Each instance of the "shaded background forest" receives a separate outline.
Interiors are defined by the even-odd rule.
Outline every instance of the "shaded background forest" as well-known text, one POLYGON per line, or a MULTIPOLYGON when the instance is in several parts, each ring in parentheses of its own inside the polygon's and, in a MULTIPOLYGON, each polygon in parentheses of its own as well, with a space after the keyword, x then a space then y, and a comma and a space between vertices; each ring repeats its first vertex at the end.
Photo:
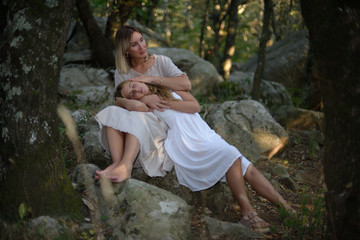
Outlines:
MULTIPOLYGON (((253 99, 260 99, 260 82, 265 65, 265 54, 266 48, 280 41, 305 28, 300 9, 300 2, 294 0, 286 1, 257 1, 138 1, 89 1, 91 12, 96 18, 103 18, 106 22, 105 36, 113 46, 113 39, 116 31, 121 25, 125 24, 127 19, 135 20, 140 24, 154 31, 162 37, 164 46, 187 49, 213 64, 226 81, 234 64, 239 68, 250 59, 258 54, 258 66, 263 66, 257 69, 254 79, 254 88, 253 99)), ((316 103, 309 103, 307 97, 309 90, 311 76, 312 58, 311 49, 307 49, 309 58, 304 66, 299 66, 298 73, 292 69, 283 69, 284 73, 289 72, 283 77, 289 91, 297 101, 297 106, 318 109, 320 105, 318 98, 316 103)), ((99 48, 96 42, 103 43, 104 39, 97 39, 95 32, 91 33, 90 25, 87 27, 88 34, 93 36, 93 43, 94 49, 99 48)), ((99 52, 99 65, 106 67, 112 63, 101 62, 109 58, 99 52)), ((81 14, 80 10, 81 21, 86 22, 90 15, 81 14)), ((77 1, 79 5, 85 6, 86 1, 77 1)), ((157 47, 149 42, 149 47, 157 47)))

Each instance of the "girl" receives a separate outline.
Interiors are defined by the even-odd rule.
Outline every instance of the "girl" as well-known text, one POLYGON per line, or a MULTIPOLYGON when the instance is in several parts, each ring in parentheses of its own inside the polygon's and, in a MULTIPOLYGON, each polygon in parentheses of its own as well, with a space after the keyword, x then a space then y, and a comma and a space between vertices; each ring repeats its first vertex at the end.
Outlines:
POLYGON ((211 129, 199 115, 200 105, 192 95, 186 91, 177 91, 173 92, 167 87, 131 81, 124 81, 116 87, 115 97, 138 100, 151 94, 155 94, 169 103, 168 109, 161 111, 146 106, 142 111, 152 112, 164 120, 169 127, 167 137, 164 144, 166 152, 173 161, 175 165, 175 170, 179 183, 188 187, 193 191, 198 191, 212 187, 216 183, 220 180, 224 181, 226 180, 241 208, 242 216, 241 223, 258 231, 268 231, 269 224, 259 217, 250 204, 246 191, 244 179, 261 195, 274 204, 282 205, 288 210, 292 210, 290 206, 273 187, 270 183, 234 146, 230 145, 211 129))

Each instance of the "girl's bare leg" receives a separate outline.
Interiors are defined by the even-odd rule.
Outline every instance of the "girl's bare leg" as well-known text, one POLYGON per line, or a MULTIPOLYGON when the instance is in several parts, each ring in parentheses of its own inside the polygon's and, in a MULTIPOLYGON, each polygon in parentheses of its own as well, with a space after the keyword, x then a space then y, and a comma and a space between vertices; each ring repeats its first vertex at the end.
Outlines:
POLYGON ((110 165, 105 169, 101 171, 97 171, 95 172, 99 175, 100 174, 105 175, 111 171, 118 165, 121 160, 123 156, 124 151, 125 135, 123 132, 113 129, 115 128, 105 126, 105 133, 110 153, 113 163, 110 165))
POLYGON ((226 174, 226 178, 227 182, 235 197, 241 208, 242 215, 246 215, 246 214, 254 211, 250 203, 247 195, 246 190, 244 179, 242 173, 241 164, 239 160, 239 159, 234 162, 234 163, 229 169, 226 174))
POLYGON ((255 191, 265 198, 267 199, 274 204, 282 206, 287 210, 295 211, 291 208, 291 207, 281 196, 275 189, 272 185, 256 168, 256 167, 251 164, 248 168, 246 172, 244 177, 245 179, 255 191))
POLYGON ((138 140, 134 135, 127 133, 125 133, 125 143, 123 155, 120 161, 118 161, 115 165, 115 160, 114 162, 114 166, 106 175, 111 181, 116 182, 120 182, 126 179, 131 177, 131 174, 133 167, 134 162, 139 152, 140 148, 140 144, 138 140))
MULTIPOLYGON (((226 174, 227 183, 232 191, 241 209, 241 213, 243 217, 247 217, 250 214, 255 212, 251 205, 247 195, 244 178, 242 174, 241 160, 239 157, 229 169, 226 174)), ((249 225, 251 222, 251 227, 260 229, 269 227, 269 224, 257 216, 255 215, 250 217, 249 225)))

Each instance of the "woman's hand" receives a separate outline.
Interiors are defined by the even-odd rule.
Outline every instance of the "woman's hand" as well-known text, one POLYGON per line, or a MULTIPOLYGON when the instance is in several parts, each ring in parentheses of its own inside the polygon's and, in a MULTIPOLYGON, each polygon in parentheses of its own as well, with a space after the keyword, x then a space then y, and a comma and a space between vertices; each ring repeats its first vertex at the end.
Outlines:
POLYGON ((153 76, 143 75, 139 75, 139 76, 129 79, 129 80, 137 82, 150 83, 154 83, 155 77, 153 76))
POLYGON ((141 98, 140 101, 144 103, 149 107, 153 109, 155 109, 159 111, 163 111, 164 108, 168 109, 171 104, 165 100, 162 99, 158 96, 154 94, 150 95, 147 95, 141 98))

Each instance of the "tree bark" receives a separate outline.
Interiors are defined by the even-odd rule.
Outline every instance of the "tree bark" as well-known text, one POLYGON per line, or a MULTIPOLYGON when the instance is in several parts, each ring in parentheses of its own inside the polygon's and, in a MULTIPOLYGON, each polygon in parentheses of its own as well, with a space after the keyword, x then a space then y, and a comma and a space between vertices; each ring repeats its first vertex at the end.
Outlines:
POLYGON ((213 10, 210 15, 211 25, 214 32, 214 35, 213 40, 214 38, 213 44, 209 52, 205 56, 205 58, 211 62, 219 69, 220 57, 219 51, 223 37, 221 33, 224 28, 225 24, 223 24, 226 18, 226 15, 228 11, 231 0, 219 1, 221 0, 214 0, 212 4, 212 8, 213 10))
POLYGON ((232 63, 232 58, 235 52, 235 42, 236 32, 239 20, 238 14, 238 10, 239 6, 246 3, 248 1, 240 0, 232 0, 229 8, 228 17, 229 17, 227 27, 227 34, 223 57, 221 62, 221 66, 220 73, 224 78, 224 79, 228 79, 229 76, 232 63))
POLYGON ((129 17, 133 9, 139 1, 118 0, 117 3, 114 3, 113 10, 108 18, 106 26, 105 35, 106 38, 109 39, 112 44, 114 44, 115 36, 118 29, 125 24, 129 17))
POLYGON ((269 28, 272 12, 273 14, 273 4, 271 0, 264 0, 264 8, 263 25, 262 32, 259 45, 258 56, 257 67, 254 75, 253 84, 252 95, 252 99, 257 101, 260 99, 261 87, 261 81, 265 67, 266 48, 266 44, 269 39, 270 35, 270 28, 269 28))
POLYGON ((359 1, 348 1, 334 0, 325 2, 308 0, 301 0, 302 14, 308 29, 313 48, 315 60, 318 66, 322 93, 324 101, 325 125, 325 142, 323 163, 326 186, 325 194, 327 207, 327 234, 326 239, 353 239, 360 235, 360 171, 360 143, 359 139, 360 135, 360 61, 360 5, 359 1))
POLYGON ((114 47, 110 40, 106 38, 100 28, 97 24, 92 14, 89 4, 87 0, 76 0, 76 4, 80 18, 85 28, 87 35, 89 38, 92 50, 92 54, 95 61, 101 68, 113 68, 115 65, 115 59, 113 51, 114 47))
POLYGON ((204 58, 205 54, 204 53, 204 37, 206 29, 209 9, 210 0, 206 0, 205 9, 204 8, 204 13, 202 21, 200 36, 199 43, 199 56, 202 58, 204 58))
POLYGON ((0 83, 1 118, 0 123, 1 133, 0 148, 1 152, 0 163, 0 214, 2 219, 11 220, 19 219, 19 205, 25 206, 27 213, 36 216, 44 214, 49 215, 67 215, 80 216, 80 199, 76 195, 66 173, 60 145, 58 117, 56 113, 58 84, 61 66, 61 60, 64 50, 68 28, 72 14, 73 0, 55 1, 32 1, 14 0, 7 2, 7 24, 1 46, 0 83))

